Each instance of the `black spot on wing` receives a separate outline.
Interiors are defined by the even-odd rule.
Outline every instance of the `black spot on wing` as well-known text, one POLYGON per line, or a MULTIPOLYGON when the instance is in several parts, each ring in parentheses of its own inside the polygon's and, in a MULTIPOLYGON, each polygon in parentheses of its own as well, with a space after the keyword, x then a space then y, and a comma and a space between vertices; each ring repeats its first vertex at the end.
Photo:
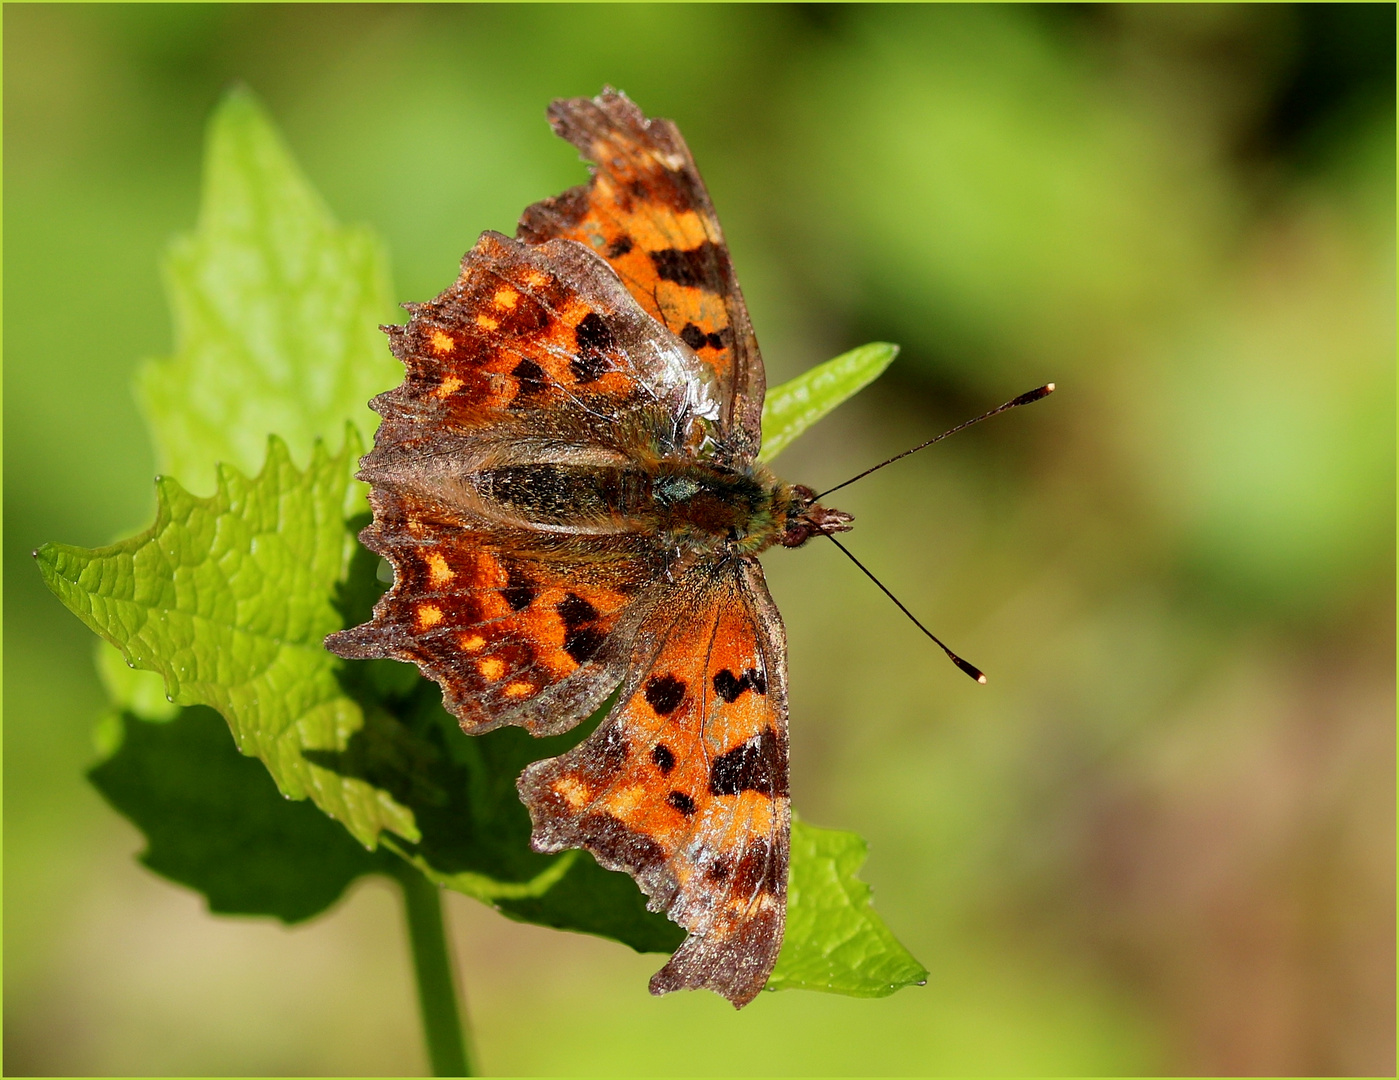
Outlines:
POLYGON ((723 669, 713 677, 714 688, 726 702, 733 703, 746 690, 751 689, 761 695, 766 695, 766 679, 762 672, 755 669, 748 669, 741 677, 735 676, 731 670, 723 669))
POLYGON ((689 287, 697 287, 720 295, 724 290, 724 260, 722 250, 710 241, 705 241, 694 248, 688 249, 671 248, 649 253, 658 275, 661 279, 689 287))
POLYGON ((747 679, 736 677, 732 671, 726 668, 715 674, 712 681, 716 692, 728 703, 733 703, 747 688, 747 679))
POLYGON ((633 241, 627 234, 622 234, 612 241, 607 250, 606 257, 610 259, 618 258, 630 252, 633 247, 633 241))
POLYGON ((647 701, 658 715, 667 715, 675 710, 683 699, 686 689, 686 684, 673 676, 667 675, 650 678, 645 686, 644 695, 647 701))
POLYGON ((706 345, 708 341, 708 335, 699 327, 691 322, 687 322, 679 333, 680 338, 693 350, 698 350, 706 345))
POLYGON ((592 604, 587 600, 572 593, 568 593, 563 600, 559 602, 556 609, 566 628, 573 629, 597 619, 598 613, 592 604))
POLYGON ((577 663, 582 664, 596 655, 606 639, 606 633, 597 627, 585 626, 566 631, 563 646, 566 653, 577 663))
POLYGON ((595 312, 588 312, 575 329, 577 352, 570 360, 571 368, 579 383, 590 383, 598 378, 610 368, 604 352, 617 348, 614 335, 602 317, 595 312))
POLYGON ((584 663, 595 655, 606 639, 606 632, 600 628, 588 625, 598 619, 598 612, 588 600, 569 592, 555 607, 565 627, 563 649, 578 664, 584 663))
POLYGON ((715 795, 732 795, 751 790, 770 797, 788 795, 788 782, 785 755, 774 730, 768 726, 755 738, 715 758, 711 766, 709 785, 710 792, 715 795))
POLYGON ((533 582, 517 567, 511 566, 508 571, 506 587, 501 590, 501 594, 513 611, 520 611, 528 607, 533 601, 537 594, 537 590, 533 582))
POLYGON ((615 340, 612 332, 600 315, 595 312, 589 312, 579 323, 574 332, 579 350, 592 350, 597 351, 615 348, 615 340))
POLYGON ((617 349, 617 340, 599 313, 590 310, 574 328, 574 338, 578 343, 578 351, 568 360, 568 367, 574 368, 574 378, 581 382, 596 382, 609 368, 605 352, 617 349))
POLYGON ((693 799, 683 792, 676 790, 669 793, 666 800, 668 804, 685 816, 692 816, 696 811, 696 805, 693 799))
POLYGON ((698 351, 706 346, 718 350, 726 348, 730 334, 729 328, 725 327, 707 333, 694 323, 687 322, 681 330, 678 336, 693 350, 698 351))
POLYGON ((651 758, 663 775, 668 775, 675 766, 676 760, 674 753, 664 744, 658 744, 652 749, 651 758))
POLYGON ((512 370, 510 374, 518 380, 519 388, 518 393, 522 396, 536 394, 545 389, 545 373, 541 367, 527 358, 521 360, 512 370))

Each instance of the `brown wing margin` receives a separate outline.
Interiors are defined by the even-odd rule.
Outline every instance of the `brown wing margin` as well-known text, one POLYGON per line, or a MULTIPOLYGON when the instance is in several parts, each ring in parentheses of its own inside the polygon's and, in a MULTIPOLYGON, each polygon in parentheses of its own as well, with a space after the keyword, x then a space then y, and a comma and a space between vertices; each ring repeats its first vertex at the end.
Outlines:
POLYGON ((790 827, 784 633, 756 560, 746 559, 698 572, 680 586, 678 602, 661 605, 642 629, 627 680, 612 712, 590 738, 570 753, 530 765, 518 783, 534 824, 533 847, 544 852, 585 846, 605 867, 628 871, 651 899, 649 903, 689 931, 686 940, 651 981, 652 994, 704 987, 722 994, 738 1008, 752 1000, 766 984, 780 950, 785 924, 790 827))
POLYGON ((599 97, 556 100, 547 111, 554 131, 578 148, 585 159, 594 163, 591 182, 526 208, 516 234, 531 244, 559 237, 580 241, 605 258, 644 309, 689 345, 717 378, 723 409, 720 424, 733 455, 740 460, 752 459, 759 449, 765 381, 763 363, 717 216, 684 140, 671 120, 649 119, 624 94, 607 87, 599 97))

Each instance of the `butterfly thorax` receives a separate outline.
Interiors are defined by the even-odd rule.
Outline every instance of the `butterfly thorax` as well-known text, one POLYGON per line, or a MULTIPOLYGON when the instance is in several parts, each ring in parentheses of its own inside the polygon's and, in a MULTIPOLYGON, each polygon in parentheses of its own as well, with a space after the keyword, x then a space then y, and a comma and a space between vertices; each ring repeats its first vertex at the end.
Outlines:
POLYGON ((795 548, 816 534, 849 530, 851 515, 819 506, 811 489, 779 481, 761 464, 738 470, 703 461, 663 459, 642 464, 606 465, 551 463, 506 466, 485 470, 474 477, 477 494, 504 513, 542 529, 581 533, 634 533, 659 537, 666 546, 701 553, 756 554, 776 544, 795 548))

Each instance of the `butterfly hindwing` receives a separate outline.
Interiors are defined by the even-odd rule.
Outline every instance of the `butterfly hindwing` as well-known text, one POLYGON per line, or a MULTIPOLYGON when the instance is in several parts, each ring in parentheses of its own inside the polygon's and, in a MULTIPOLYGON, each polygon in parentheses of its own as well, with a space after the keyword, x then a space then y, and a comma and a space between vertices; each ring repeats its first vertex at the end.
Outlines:
POLYGON ((672 602, 655 611, 639 631, 631 668, 617 704, 590 738, 566 755, 532 764, 521 778, 520 790, 534 821, 533 846, 546 852, 583 845, 605 866, 631 872, 652 901, 690 934, 651 984, 653 993, 706 986, 742 1006, 762 989, 775 962, 784 926, 790 825, 784 631, 755 559, 737 559, 718 569, 699 570, 676 586, 672 602))
POLYGON ((573 144, 594 164, 591 182, 530 206, 522 216, 517 235, 535 244, 561 236, 582 242, 607 260, 644 309, 689 345, 718 382, 723 408, 721 425, 737 455, 751 459, 759 449, 765 374, 757 343, 715 211, 688 149, 676 126, 668 120, 647 118, 625 95, 607 88, 599 97, 555 101, 548 112, 556 132, 573 144))
POLYGON ((591 714, 620 681, 635 628, 653 602, 654 555, 628 538, 605 538, 584 554, 567 540, 541 544, 538 537, 464 528, 413 494, 376 491, 376 521, 360 535, 366 546, 389 559, 395 570, 395 586, 377 603, 373 621, 331 636, 327 646, 345 658, 390 657, 415 664, 443 688, 444 705, 471 735, 505 724, 516 724, 540 736, 567 730, 591 714), (608 548, 614 558, 599 558, 598 545, 608 548))

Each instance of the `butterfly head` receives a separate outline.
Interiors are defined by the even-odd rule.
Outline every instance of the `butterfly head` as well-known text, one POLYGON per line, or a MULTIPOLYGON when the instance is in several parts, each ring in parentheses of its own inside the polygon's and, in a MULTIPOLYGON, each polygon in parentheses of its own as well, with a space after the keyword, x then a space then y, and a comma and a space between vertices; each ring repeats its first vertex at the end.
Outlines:
POLYGON ((852 529, 853 516, 846 512, 826 507, 817 502, 817 493, 812 489, 803 485, 793 485, 790 489, 790 497, 782 533, 778 541, 783 546, 794 548, 802 545, 813 536, 845 532, 852 529))

